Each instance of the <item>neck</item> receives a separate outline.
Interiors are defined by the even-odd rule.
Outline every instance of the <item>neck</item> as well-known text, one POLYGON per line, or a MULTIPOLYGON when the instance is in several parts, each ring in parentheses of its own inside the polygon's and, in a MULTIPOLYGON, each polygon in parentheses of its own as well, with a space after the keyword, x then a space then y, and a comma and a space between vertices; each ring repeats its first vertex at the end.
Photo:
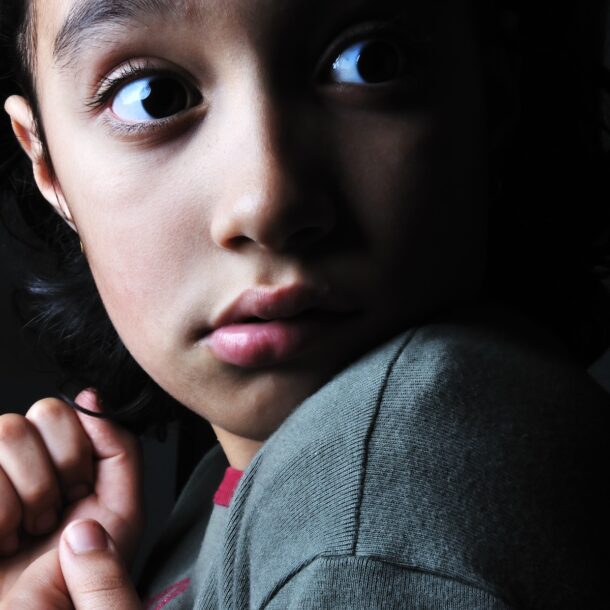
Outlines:
POLYGON ((246 469, 259 449, 264 443, 264 441, 258 441, 238 436, 216 426, 212 426, 219 442, 224 452, 231 467, 235 468, 242 471, 246 469))

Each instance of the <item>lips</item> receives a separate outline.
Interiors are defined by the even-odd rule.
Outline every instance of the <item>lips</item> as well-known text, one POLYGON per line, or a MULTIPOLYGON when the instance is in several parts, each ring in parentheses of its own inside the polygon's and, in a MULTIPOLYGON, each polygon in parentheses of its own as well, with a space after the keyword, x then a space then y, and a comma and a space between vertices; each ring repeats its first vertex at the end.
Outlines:
POLYGON ((331 298, 328 292, 304 285, 292 285, 280 288, 259 287, 245 291, 214 320, 212 331, 204 337, 203 342, 220 361, 237 366, 248 368, 275 365, 288 361, 301 353, 315 342, 323 333, 350 311, 331 298))
POLYGON ((243 293, 225 310, 221 314, 213 325, 214 329, 239 322, 251 321, 254 317, 259 320, 269 320, 290 318, 314 308, 322 308, 331 309, 328 304, 325 308, 323 293, 311 287, 294 285, 276 289, 261 287, 248 290, 243 293))

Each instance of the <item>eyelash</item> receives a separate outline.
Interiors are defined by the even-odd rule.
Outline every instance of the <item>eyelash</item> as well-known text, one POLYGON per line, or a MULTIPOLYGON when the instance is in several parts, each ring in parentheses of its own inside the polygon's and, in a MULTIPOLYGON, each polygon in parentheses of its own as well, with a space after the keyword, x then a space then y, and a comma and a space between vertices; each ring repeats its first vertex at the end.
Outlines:
POLYGON ((120 67, 119 72, 109 76, 103 77, 99 85, 99 89, 87 103, 87 107, 93 111, 99 110, 107 105, 120 87, 127 85, 128 83, 147 76, 167 74, 171 75, 171 71, 164 71, 149 64, 143 66, 130 61, 120 67))

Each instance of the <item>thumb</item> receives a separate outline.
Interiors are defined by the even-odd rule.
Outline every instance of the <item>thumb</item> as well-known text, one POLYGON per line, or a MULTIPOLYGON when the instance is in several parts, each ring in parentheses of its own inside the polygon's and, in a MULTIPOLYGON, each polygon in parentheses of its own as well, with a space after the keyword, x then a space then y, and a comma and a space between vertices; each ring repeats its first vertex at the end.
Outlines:
POLYGON ((111 538, 97 521, 90 520, 81 520, 70 523, 62 534, 59 545, 59 560, 64 580, 75 610, 107 610, 113 608, 124 610, 141 610, 142 606, 126 568, 121 559, 111 538))

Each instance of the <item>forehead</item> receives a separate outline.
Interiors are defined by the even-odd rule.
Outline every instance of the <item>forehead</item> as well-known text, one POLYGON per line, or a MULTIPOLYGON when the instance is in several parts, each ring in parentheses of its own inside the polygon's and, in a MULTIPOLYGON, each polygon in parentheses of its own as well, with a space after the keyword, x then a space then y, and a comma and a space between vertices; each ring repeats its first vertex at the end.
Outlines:
POLYGON ((342 11, 397 9, 414 16, 436 13, 447 7, 455 8, 471 0, 347 0, 260 0, 43 0, 35 0, 35 20, 39 45, 45 49, 45 54, 57 61, 61 59, 73 59, 87 42, 110 33, 124 33, 135 28, 145 28, 159 22, 211 27, 215 23, 228 20, 261 24, 289 14, 293 24, 307 23, 307 17, 315 14, 324 19, 325 14, 342 11))
MULTIPOLYGON (((354 4, 367 4, 373 7, 380 4, 379 0, 370 0, 366 3, 355 0, 173 0, 34 0, 37 11, 45 20, 57 27, 71 14, 78 15, 86 15, 91 17, 108 16, 129 17, 148 13, 158 15, 167 14, 197 19, 207 14, 224 14, 235 10, 249 11, 253 14, 263 11, 274 11, 289 10, 301 5, 305 8, 321 5, 339 5, 347 8, 354 4)), ((433 7, 435 11, 445 5, 462 5, 465 0, 397 0, 392 4, 411 9, 433 7)))
POLYGON ((198 22, 203 20, 207 13, 222 11, 226 12, 230 5, 241 4, 248 4, 248 2, 222 2, 222 0, 41 0, 35 0, 35 18, 38 40, 50 48, 55 55, 69 46, 78 46, 86 41, 87 36, 95 35, 97 31, 110 27, 119 28, 140 24, 145 25, 148 20, 172 17, 172 20, 181 20, 189 22, 198 22))
POLYGON ((76 20, 95 23, 103 19, 128 19, 148 14, 161 16, 170 14, 174 16, 181 16, 188 19, 199 18, 207 11, 213 11, 237 4, 232 0, 222 2, 222 0, 80 0, 35 0, 38 16, 57 32, 66 21, 76 20))

